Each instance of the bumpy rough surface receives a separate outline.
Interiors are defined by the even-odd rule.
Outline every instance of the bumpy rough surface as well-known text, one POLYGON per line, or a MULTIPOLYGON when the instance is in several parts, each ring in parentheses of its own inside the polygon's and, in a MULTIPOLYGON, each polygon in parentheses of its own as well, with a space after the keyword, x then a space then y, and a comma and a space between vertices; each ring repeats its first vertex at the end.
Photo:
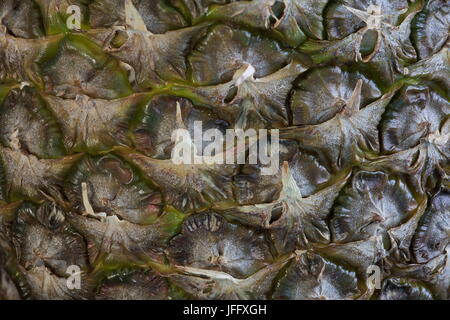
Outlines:
MULTIPOLYGON (((450 299, 450 2, 444 0, 19 0, 0 0, 0 299, 302 299, 450 299), (226 133, 226 129, 278 129, 280 134, 278 171, 265 176, 263 161, 229 164, 208 163, 180 164, 173 161, 179 129, 186 129, 191 139, 183 143, 198 155, 208 147, 209 136, 195 137, 197 123, 202 122, 202 132, 226 133)), ((226 147, 225 154, 243 150, 226 147)), ((259 137, 250 136, 250 145, 259 137)))

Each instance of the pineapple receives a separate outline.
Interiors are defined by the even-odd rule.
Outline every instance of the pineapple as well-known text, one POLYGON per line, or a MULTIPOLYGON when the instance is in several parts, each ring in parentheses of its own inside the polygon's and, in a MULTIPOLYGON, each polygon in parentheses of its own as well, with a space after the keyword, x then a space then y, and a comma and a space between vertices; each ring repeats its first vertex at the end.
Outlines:
MULTIPOLYGON (((444 0, 0 0, 0 299, 435 299, 450 299, 450 2, 444 0), (210 130, 223 134, 231 130, 267 130, 272 134, 279 133, 278 172, 266 175, 263 161, 239 163, 175 163, 172 156, 178 144, 173 132, 188 131, 190 138, 182 143, 197 153, 206 150, 207 136, 195 137, 195 127, 200 121, 203 132, 210 130)), ((251 145, 263 138, 253 135, 245 146, 226 147, 221 155, 242 152, 250 159, 251 145)), ((271 136, 271 150, 278 146, 271 136)))

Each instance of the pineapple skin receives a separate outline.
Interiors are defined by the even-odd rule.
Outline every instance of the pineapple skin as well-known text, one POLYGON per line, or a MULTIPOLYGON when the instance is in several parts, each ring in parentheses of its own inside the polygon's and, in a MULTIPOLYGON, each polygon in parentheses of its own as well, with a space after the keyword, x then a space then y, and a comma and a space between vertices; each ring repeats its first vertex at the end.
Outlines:
POLYGON ((90 299, 105 300, 228 299, 350 300, 361 299, 400 300, 450 300, 450 3, 446 0, 89 0, 0 0, 0 300, 36 299, 41 300, 90 299), (177 164, 172 161, 174 149, 173 132, 184 128, 194 140, 194 125, 200 120, 203 130, 279 130, 279 172, 265 175, 263 163, 177 164))

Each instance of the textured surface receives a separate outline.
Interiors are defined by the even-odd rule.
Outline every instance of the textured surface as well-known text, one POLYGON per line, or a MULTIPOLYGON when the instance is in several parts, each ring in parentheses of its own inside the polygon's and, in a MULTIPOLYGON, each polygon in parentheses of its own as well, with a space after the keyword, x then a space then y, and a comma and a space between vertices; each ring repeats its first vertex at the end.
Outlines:
POLYGON ((0 0, 0 299, 450 299, 450 3, 446 0, 246 0, 0 0), (280 129, 279 171, 274 174, 262 175, 263 164, 175 164, 170 158, 174 150, 173 131, 184 128, 193 138, 195 122, 202 121, 203 131, 213 129, 222 134, 228 129, 280 129), (69 29, 66 22, 74 18, 66 10, 72 5, 79 7, 80 28, 69 29), (373 287, 372 270, 379 270, 379 287, 373 287), (73 269, 80 286, 74 287, 73 269))

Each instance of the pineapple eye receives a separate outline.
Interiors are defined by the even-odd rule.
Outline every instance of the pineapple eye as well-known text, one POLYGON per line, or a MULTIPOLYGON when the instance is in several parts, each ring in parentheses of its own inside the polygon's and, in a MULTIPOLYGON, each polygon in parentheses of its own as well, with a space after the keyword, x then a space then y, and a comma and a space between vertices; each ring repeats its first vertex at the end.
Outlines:
POLYGON ((434 196, 429 206, 419 221, 419 225, 414 235, 412 243, 412 251, 418 263, 425 263, 438 256, 443 253, 450 242, 449 236, 450 232, 450 228, 448 222, 450 218, 450 193, 446 191, 441 191, 434 196))
POLYGON ((395 228, 404 223, 419 210, 419 204, 415 199, 412 192, 404 180, 399 177, 382 172, 376 172, 360 171, 355 174, 353 178, 352 183, 345 188, 343 194, 337 198, 337 204, 334 210, 330 225, 334 241, 340 243, 345 243, 367 239, 371 237, 374 232, 383 237, 386 237, 388 230, 395 228))
POLYGON ((414 22, 412 30, 412 37, 418 51, 420 59, 426 59, 435 54, 445 46, 446 41, 448 41, 448 37, 450 26, 450 3, 445 0, 435 0, 433 1, 428 1, 425 6, 424 10, 418 13, 414 22))
POLYGON ((147 30, 155 34, 163 34, 168 31, 175 29, 179 29, 188 26, 182 14, 173 7, 167 5, 165 0, 137 1, 133 1, 133 5, 136 13, 130 12, 130 9, 127 5, 127 1, 107 0, 94 0, 89 3, 89 21, 92 28, 107 28, 117 26, 123 26, 132 21, 133 15, 139 15, 147 30))
POLYGON ((371 29, 365 32, 361 41, 360 47, 360 51, 359 51, 363 59, 366 60, 378 50, 377 46, 379 46, 379 38, 380 36, 377 30, 371 29))
MULTIPOLYGON (((450 108, 450 102, 443 96, 441 92, 433 90, 427 86, 421 85, 407 85, 400 90, 398 95, 394 97, 387 109, 380 126, 383 151, 387 153, 391 153, 410 149, 423 143, 427 143, 424 138, 439 131, 442 121, 448 116, 450 108)), ((410 163, 414 163, 416 159, 413 157, 409 157, 410 163)))
POLYGON ((349 299, 353 299, 361 294, 359 287, 357 275, 353 270, 350 270, 323 257, 321 255, 308 252, 300 252, 288 267, 285 273, 281 278, 274 293, 274 298, 279 299, 290 299, 294 300, 313 299, 328 299, 332 300, 349 299))
POLYGON ((324 68, 319 68, 300 76, 298 83, 295 87, 290 101, 294 125, 314 125, 323 123, 333 118, 347 103, 350 99, 358 81, 362 79, 361 100, 361 105, 365 106, 380 97, 382 93, 375 81, 367 78, 359 72, 353 72, 345 68, 328 67, 324 68))
POLYGON ((421 282, 417 281, 410 281, 406 279, 400 278, 390 278, 383 281, 381 292, 378 298, 380 300, 432 300, 433 298, 432 294, 421 282))
POLYGON ((168 284, 166 280, 155 273, 151 270, 127 269, 114 271, 106 276, 99 285, 98 294, 96 295, 96 299, 101 300, 121 300, 125 299, 142 300, 156 300, 166 298, 169 290, 168 284), (126 296, 124 298, 124 292, 126 292, 126 296))
POLYGON ((283 205, 284 204, 280 203, 272 209, 270 218, 269 225, 271 225, 277 221, 282 217, 283 211, 283 205))
POLYGON ((232 102, 236 97, 238 92, 238 87, 234 86, 232 86, 229 90, 224 100, 224 103, 228 104, 232 102))
POLYGON ((269 19, 270 25, 272 27, 276 27, 280 21, 283 17, 285 13, 286 7, 285 3, 281 1, 276 1, 271 8, 272 14, 269 19))
POLYGON ((119 30, 117 30, 113 38, 110 43, 114 48, 119 48, 123 46, 128 40, 128 35, 125 31, 119 30))
POLYGON ((277 19, 281 19, 284 14, 286 7, 285 3, 281 1, 276 1, 273 5, 271 9, 272 9, 272 11, 276 17, 277 19))
POLYGON ((249 276, 262 267, 272 259, 269 249, 262 234, 248 229, 240 225, 235 225, 228 222, 220 216, 214 213, 209 212, 191 216, 184 221, 182 229, 182 233, 171 240, 168 250, 169 260, 176 265, 220 271, 225 272, 234 277, 240 278, 244 278, 249 276))
POLYGON ((260 78, 275 72, 288 64, 290 60, 290 51, 284 49, 276 42, 269 39, 246 32, 242 30, 237 30, 225 25, 218 25, 213 27, 188 56, 188 60, 192 70, 192 80, 199 85, 215 85, 231 81, 236 72, 245 65, 257 66, 254 74, 255 78, 260 78))
POLYGON ((389 5, 381 5, 381 1, 366 1, 344 0, 331 5, 326 11, 324 19, 326 23, 324 23, 329 39, 334 40, 342 39, 356 32, 367 25, 362 19, 351 12, 348 8, 360 11, 362 17, 367 14, 372 15, 369 19, 375 18, 374 15, 382 15, 383 22, 395 25, 399 22, 399 18, 408 8, 408 0, 393 0, 389 2, 389 5), (380 11, 380 6, 382 7, 382 11, 380 11))
MULTIPOLYGON (((2 24, 6 26, 7 30, 16 37, 28 39, 32 39, 40 37, 44 35, 44 26, 41 12, 40 12, 39 8, 35 2, 31 0, 24 0, 20 1, 14 1, 10 11, 2 12, 2 24)), ((5 5, 6 9, 9 6, 5 5)), ((5 9, 1 8, 1 11, 5 9)))
POLYGON ((89 187, 88 195, 95 212, 106 212, 133 223, 146 224, 159 215, 162 205, 162 198, 160 193, 154 190, 143 181, 129 165, 129 164, 118 158, 110 155, 102 157, 86 157, 76 165, 72 173, 68 177, 64 190, 66 195, 74 204, 78 208, 85 210, 80 187, 85 182, 89 187))
POLYGON ((5 145, 13 148, 25 150, 32 154, 42 158, 59 157, 64 155, 61 136, 61 132, 52 114, 44 102, 35 88, 27 86, 21 89, 17 88, 10 91, 0 107, 0 141, 5 145))
POLYGON ((84 274, 88 269, 86 257, 87 251, 83 238, 76 232, 69 227, 62 210, 53 203, 46 202, 38 206, 26 201, 18 209, 11 231, 17 253, 18 270, 25 270, 22 276, 30 290, 31 296, 36 299, 78 299, 82 297, 89 298, 89 293, 83 289, 77 292, 72 292, 65 290, 67 266, 77 265, 84 274), (49 280, 49 285, 44 287, 40 285, 43 279, 49 280), (46 239, 46 241, 36 241, 36 239, 46 239))

